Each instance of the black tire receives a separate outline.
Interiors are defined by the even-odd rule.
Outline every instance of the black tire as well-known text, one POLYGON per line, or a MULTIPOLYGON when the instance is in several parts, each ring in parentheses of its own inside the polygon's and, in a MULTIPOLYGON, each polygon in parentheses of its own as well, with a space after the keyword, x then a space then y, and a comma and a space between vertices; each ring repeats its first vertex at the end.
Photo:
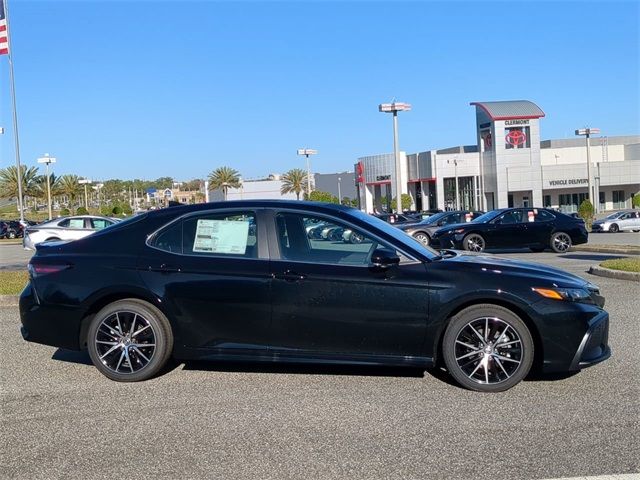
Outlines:
POLYGON ((551 236, 550 241, 550 248, 556 253, 567 253, 570 249, 572 245, 572 241, 570 235, 565 232, 556 232, 551 236))
POLYGON ((136 299, 126 299, 111 303, 98 312, 91 321, 87 336, 87 348, 94 366, 105 376, 115 381, 126 382, 142 381, 154 377, 166 364, 171 354, 173 346, 173 336, 170 323, 161 311, 147 302, 136 299))
POLYGON ((483 237, 479 234, 476 233, 472 233, 463 238, 463 246, 464 250, 475 252, 480 252, 484 251, 486 247, 486 243, 483 237))
POLYGON ((619 231, 619 226, 615 223, 614 223, 610 225, 609 230, 610 233, 618 233, 619 231))
POLYGON ((14 231, 9 231, 8 234, 8 238, 11 239, 15 239, 16 237, 16 232, 14 231))
POLYGON ((430 244, 430 236, 425 232, 419 231, 415 233, 411 236, 424 245, 427 246, 430 244))
POLYGON ((442 349, 445 366, 452 377, 463 387, 472 390, 491 393, 505 391, 516 385, 526 377, 530 370, 534 359, 534 343, 526 324, 510 310, 500 306, 489 304, 479 304, 467 308, 455 315, 449 322, 443 340, 442 349))
POLYGON ((532 252, 539 253, 543 252, 545 249, 545 247, 529 247, 532 252))

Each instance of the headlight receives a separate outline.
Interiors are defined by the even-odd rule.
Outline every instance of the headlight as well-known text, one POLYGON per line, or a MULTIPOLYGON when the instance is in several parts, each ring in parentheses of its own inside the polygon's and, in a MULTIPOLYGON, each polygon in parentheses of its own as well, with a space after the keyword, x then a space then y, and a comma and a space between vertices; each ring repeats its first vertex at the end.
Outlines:
POLYGON ((543 297, 551 299, 585 303, 594 303, 588 291, 582 288, 534 288, 531 289, 543 297))

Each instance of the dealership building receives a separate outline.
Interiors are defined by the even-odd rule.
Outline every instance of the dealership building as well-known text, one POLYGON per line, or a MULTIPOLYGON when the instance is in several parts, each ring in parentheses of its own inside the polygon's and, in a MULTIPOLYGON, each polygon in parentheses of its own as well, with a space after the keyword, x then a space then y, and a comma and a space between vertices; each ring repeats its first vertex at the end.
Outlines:
MULTIPOLYGON (((411 154, 400 153, 400 167, 402 193, 410 194, 414 210, 447 209, 491 210, 495 208, 544 206, 575 213, 583 200, 588 197, 587 150, 585 137, 553 140, 540 140, 540 121, 546 114, 531 101, 513 101, 477 102, 470 104, 476 108, 476 145, 460 146, 411 154)), ((632 196, 640 191, 640 135, 590 138, 591 173, 596 209, 602 211, 630 208, 632 196)), ((375 210, 391 210, 396 193, 395 162, 393 153, 360 157, 355 165, 356 186, 361 208, 369 213, 375 210)))

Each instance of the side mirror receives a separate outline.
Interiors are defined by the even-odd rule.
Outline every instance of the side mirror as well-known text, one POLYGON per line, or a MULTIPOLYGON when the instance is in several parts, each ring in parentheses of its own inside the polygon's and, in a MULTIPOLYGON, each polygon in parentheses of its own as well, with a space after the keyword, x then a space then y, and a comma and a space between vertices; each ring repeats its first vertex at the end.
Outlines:
POLYGON ((376 268, 383 269, 387 269, 394 265, 399 265, 400 259, 395 252, 385 249, 380 249, 373 252, 371 259, 371 266, 376 268))

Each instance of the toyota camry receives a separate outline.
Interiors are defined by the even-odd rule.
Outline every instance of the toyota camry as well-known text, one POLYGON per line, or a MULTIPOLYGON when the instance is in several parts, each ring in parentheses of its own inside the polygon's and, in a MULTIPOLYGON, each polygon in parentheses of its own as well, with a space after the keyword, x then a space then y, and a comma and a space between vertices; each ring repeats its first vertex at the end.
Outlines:
POLYGON ((86 349, 97 370, 115 381, 141 381, 159 374, 170 357, 183 360, 208 359, 279 362, 332 362, 429 368, 442 365, 461 386, 478 391, 497 392, 514 387, 534 369, 549 372, 577 371, 609 358, 608 316, 598 287, 574 275, 547 266, 451 251, 436 252, 381 220, 351 208, 328 204, 285 201, 233 201, 167 208, 138 215, 81 239, 39 244, 29 264, 30 279, 20 298, 21 331, 25 340, 68 349, 86 349), (308 225, 332 225, 356 233, 362 240, 356 243, 310 237, 308 225))

